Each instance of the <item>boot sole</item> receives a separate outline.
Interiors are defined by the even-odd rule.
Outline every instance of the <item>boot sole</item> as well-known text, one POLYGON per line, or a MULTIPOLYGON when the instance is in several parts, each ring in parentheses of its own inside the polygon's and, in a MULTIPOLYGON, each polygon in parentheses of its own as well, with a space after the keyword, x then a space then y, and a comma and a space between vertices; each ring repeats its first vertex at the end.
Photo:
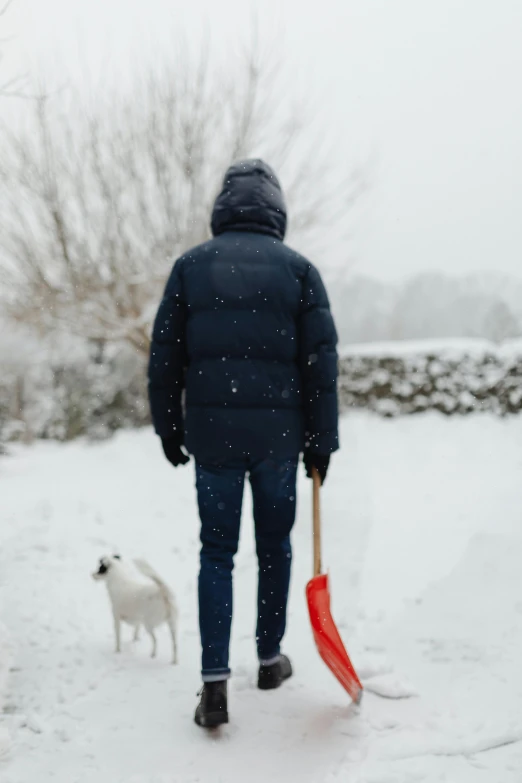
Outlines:
POLYGON ((273 690, 278 688, 292 676, 292 672, 286 676, 278 679, 279 680, 266 681, 262 679, 258 679, 258 689, 266 691, 273 690))
POLYGON ((205 718, 203 722, 199 716, 195 716, 195 723, 199 726, 206 729, 213 729, 225 724, 228 724, 229 720, 228 713, 221 711, 217 712, 209 713, 205 716, 205 718))

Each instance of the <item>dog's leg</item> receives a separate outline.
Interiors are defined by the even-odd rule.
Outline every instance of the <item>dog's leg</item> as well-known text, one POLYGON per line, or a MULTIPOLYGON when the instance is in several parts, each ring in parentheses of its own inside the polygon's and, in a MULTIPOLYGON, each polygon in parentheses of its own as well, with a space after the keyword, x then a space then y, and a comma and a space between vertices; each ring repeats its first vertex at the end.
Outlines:
POLYGON ((134 632, 133 641, 135 642, 139 641, 140 635, 140 626, 136 624, 134 632))
POLYGON ((172 640, 173 654, 172 662, 175 666, 178 662, 177 645, 177 640, 176 625, 175 620, 171 618, 168 622, 169 627, 172 640))
POLYGON ((153 644, 151 655, 151 659, 156 657, 157 649, 157 642, 156 637, 154 633, 154 630, 150 628, 147 628, 147 632, 148 632, 152 640, 153 644))
POLYGON ((121 623, 119 615, 114 612, 113 614, 115 635, 115 649, 116 653, 121 653, 121 623))

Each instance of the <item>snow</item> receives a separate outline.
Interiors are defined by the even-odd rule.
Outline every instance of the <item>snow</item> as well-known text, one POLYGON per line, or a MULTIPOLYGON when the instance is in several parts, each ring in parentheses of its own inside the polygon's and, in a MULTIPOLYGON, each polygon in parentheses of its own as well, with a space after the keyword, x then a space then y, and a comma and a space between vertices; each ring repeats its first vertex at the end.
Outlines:
POLYGON ((417 340, 404 340, 364 343, 345 345, 340 351, 341 357, 359 356, 363 357, 394 358, 420 355, 425 356, 429 355, 447 358, 466 356, 481 358, 487 355, 509 358, 516 358, 522 356, 522 339, 507 340, 500 344, 478 338, 428 338, 417 340))
MULTIPOLYGON (((4 625, 0 624, 0 715, 6 712, 5 695, 9 671, 11 663, 11 649, 8 632, 4 625)), ((11 746, 11 740, 8 728, 0 723, 0 760, 9 753, 11 746)))
POLYGON ((150 430, 120 433, 109 442, 17 446, 0 463, 2 503, 0 534, 0 617, 10 634, 0 633, 0 748, 1 783, 267 783, 441 783, 519 783, 522 766, 522 594, 520 589, 522 481, 522 418, 501 419, 491 416, 447 418, 433 413, 390 420, 358 413, 342 421, 343 451, 334 458, 324 493, 324 561, 331 575, 333 613, 353 661, 367 687, 361 708, 356 710, 316 654, 306 614, 304 586, 311 573, 310 485, 301 475, 299 518, 294 533, 295 565, 287 650, 295 663, 296 677, 273 694, 256 691, 253 633, 256 577, 250 507, 245 508, 240 554, 237 559, 230 695, 231 724, 219 734, 205 734, 191 722, 199 683, 199 649, 196 615, 198 526, 191 469, 172 470, 150 430), (115 656, 106 590, 89 577, 101 555, 117 550, 124 556, 144 556, 173 586, 180 606, 180 665, 170 666, 167 631, 160 636, 158 660, 150 660, 147 640, 132 644, 130 629, 121 656, 115 656), (11 665, 6 692, 2 695, 3 674, 11 665))

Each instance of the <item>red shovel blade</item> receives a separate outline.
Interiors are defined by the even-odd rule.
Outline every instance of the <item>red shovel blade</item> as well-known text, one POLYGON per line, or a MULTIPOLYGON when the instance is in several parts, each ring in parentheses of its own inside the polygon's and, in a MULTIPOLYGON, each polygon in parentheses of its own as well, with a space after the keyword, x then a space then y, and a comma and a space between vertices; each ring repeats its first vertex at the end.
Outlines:
POLYGON ((356 704, 360 703, 362 697, 363 687, 353 667, 331 614, 329 585, 327 574, 320 574, 309 581, 306 589, 308 608, 316 645, 319 653, 323 660, 356 704))

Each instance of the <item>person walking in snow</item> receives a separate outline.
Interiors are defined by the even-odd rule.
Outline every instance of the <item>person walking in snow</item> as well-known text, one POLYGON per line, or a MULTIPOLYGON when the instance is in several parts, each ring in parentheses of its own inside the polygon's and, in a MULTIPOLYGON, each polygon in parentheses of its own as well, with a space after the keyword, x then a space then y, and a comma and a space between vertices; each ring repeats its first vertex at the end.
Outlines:
POLYGON ((160 436, 165 456, 176 467, 190 461, 183 448, 195 457, 197 494, 201 524, 201 550, 198 588, 203 687, 195 718, 197 724, 209 728, 228 722, 227 681, 230 675, 229 646, 232 612, 232 569, 238 545, 244 483, 248 475, 252 490, 259 575, 256 642, 259 661, 258 687, 266 690, 276 688, 293 673, 290 661, 280 650, 285 630, 292 555, 290 536, 296 513, 296 478, 300 453, 310 478, 315 467, 324 481, 332 452, 338 449, 337 336, 323 282, 315 266, 283 243, 287 223, 286 206, 280 185, 272 169, 261 160, 245 160, 230 167, 215 203, 211 223, 213 239, 185 253, 173 266, 154 324, 149 365, 149 397, 155 432, 160 436))

